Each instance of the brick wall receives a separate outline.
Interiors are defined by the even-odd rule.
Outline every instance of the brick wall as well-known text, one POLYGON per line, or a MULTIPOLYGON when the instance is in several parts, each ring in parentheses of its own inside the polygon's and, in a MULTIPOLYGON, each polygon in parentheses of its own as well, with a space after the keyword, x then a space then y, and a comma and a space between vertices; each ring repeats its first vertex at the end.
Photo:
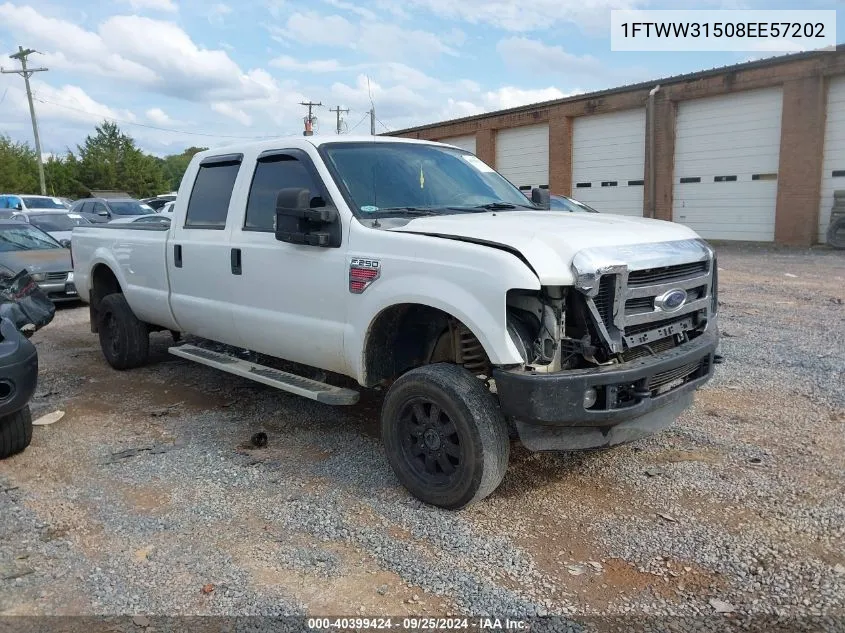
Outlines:
MULTIPOLYGON (((777 243, 809 245, 815 241, 819 201, 823 150, 826 86, 828 77, 845 73, 845 50, 841 46, 837 51, 810 55, 786 57, 782 60, 753 63, 676 79, 664 80, 654 99, 654 153, 655 173, 654 192, 650 185, 648 140, 651 136, 647 130, 644 202, 644 215, 649 216, 653 205, 656 218, 672 220, 675 118, 678 103, 685 100, 775 86, 783 86, 783 109, 775 236, 777 243)), ((572 188, 572 130, 575 117, 645 107, 651 85, 640 85, 627 90, 609 91, 397 132, 396 135, 435 140, 470 134, 476 134, 477 155, 494 168, 496 132, 502 129, 547 122, 549 126, 549 186, 553 193, 570 195, 572 188)))

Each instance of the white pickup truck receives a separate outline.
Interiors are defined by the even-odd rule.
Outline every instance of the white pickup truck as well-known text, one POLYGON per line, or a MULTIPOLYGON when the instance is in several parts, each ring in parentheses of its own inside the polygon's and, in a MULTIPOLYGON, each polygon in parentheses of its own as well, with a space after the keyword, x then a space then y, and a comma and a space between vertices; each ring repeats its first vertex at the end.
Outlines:
POLYGON ((90 304, 91 331, 98 334, 105 359, 116 369, 134 368, 147 362, 150 331, 172 331, 176 355, 328 404, 351 405, 359 398, 356 390, 279 369, 279 360, 353 378, 360 387, 385 389, 381 425, 387 457, 400 482, 418 499, 444 508, 459 509, 492 493, 506 473, 511 439, 518 439, 531 451, 599 448, 637 439, 669 425, 692 402, 693 392, 712 376, 717 356, 717 269, 714 251, 691 230, 678 224, 639 218, 548 210, 548 191, 535 189, 530 200, 497 172, 466 151, 439 143, 380 137, 303 137, 248 144, 196 154, 182 180, 170 225, 129 224, 76 227, 72 239, 74 274, 80 296, 90 304), (250 360, 205 344, 203 340, 251 352, 250 360), (178 344, 182 333, 192 335, 198 344, 178 344))

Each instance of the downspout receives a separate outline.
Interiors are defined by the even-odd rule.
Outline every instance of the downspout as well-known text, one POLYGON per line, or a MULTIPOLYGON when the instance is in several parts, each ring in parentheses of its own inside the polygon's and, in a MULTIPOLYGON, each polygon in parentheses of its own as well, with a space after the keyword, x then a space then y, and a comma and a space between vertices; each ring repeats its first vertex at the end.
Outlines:
POLYGON ((649 93, 647 106, 648 122, 648 141, 649 163, 649 189, 650 195, 649 214, 649 218, 656 218, 656 194, 655 190, 656 182, 655 151, 655 121, 654 110, 655 96, 660 89, 660 85, 656 85, 649 93))

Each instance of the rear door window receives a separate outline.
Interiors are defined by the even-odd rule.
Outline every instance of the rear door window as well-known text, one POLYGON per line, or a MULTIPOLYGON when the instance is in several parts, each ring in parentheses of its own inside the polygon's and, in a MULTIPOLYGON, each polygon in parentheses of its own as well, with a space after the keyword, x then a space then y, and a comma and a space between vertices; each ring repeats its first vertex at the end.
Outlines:
POLYGON ((242 154, 206 158, 201 164, 189 199, 184 228, 221 230, 225 228, 229 205, 231 197, 242 160, 242 154))

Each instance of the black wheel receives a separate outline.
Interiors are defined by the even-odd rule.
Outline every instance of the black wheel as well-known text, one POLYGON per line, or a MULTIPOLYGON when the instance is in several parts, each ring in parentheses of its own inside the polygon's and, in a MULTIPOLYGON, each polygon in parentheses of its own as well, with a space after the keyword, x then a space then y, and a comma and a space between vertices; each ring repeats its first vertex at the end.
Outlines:
POLYGON ((831 220, 826 236, 828 244, 838 249, 845 249, 845 216, 841 216, 831 220))
POLYGON ((481 381, 461 366, 443 363, 424 366, 407 372, 391 386, 384 400, 381 419, 382 435, 388 460, 399 480, 414 496, 426 503, 449 509, 460 509, 487 496, 495 490, 503 479, 508 463, 510 447, 507 426, 494 398, 481 381))
POLYGON ((4 459, 12 455, 19 453, 29 446, 32 436, 32 420, 30 411, 28 406, 17 412, 7 416, 0 418, 0 459, 4 459))
POLYGON ((147 361, 149 354, 149 333, 147 325, 141 321, 134 315, 123 294, 110 294, 102 299, 98 308, 99 318, 98 332, 102 351, 109 364, 114 368, 120 370, 135 368, 144 365, 147 361))

